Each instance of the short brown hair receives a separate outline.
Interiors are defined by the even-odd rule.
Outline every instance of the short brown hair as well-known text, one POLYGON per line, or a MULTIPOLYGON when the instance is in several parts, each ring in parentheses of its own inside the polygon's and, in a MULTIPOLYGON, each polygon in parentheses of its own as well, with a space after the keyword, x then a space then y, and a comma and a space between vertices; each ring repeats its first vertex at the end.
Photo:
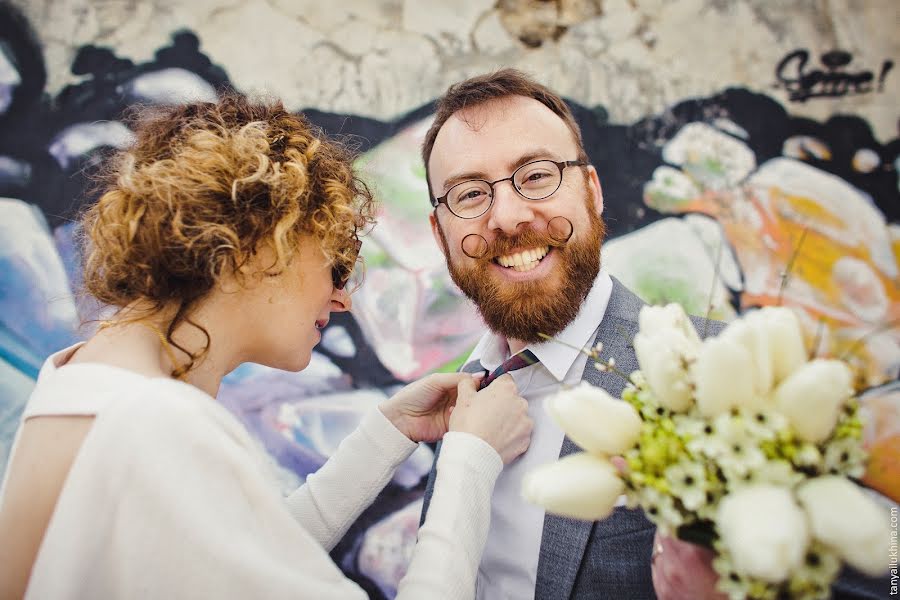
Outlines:
POLYGON ((429 194, 434 198, 430 182, 429 161, 437 135, 448 119, 454 114, 462 110, 480 105, 492 100, 513 96, 521 96, 534 99, 540 102, 563 120, 572 133, 578 147, 578 160, 590 161, 584 149, 580 129, 565 101, 558 95, 517 69, 506 68, 494 72, 477 76, 451 85, 443 96, 437 100, 435 118, 425 136, 422 148, 422 157, 424 162, 429 194))
MULTIPOLYGON (((234 274, 263 245, 269 245, 277 258, 265 272, 275 274, 290 262, 303 235, 316 237, 324 254, 335 264, 351 261, 355 233, 373 221, 373 195, 352 169, 353 152, 311 125, 304 116, 287 112, 279 101, 253 102, 238 94, 228 94, 216 103, 196 103, 172 107, 140 109, 131 117, 136 138, 131 147, 115 155, 101 178, 102 196, 84 212, 81 222, 85 291, 104 303, 121 309, 138 301, 149 307, 142 319, 174 306, 178 308, 166 334, 171 344, 174 328, 189 319, 195 304, 210 292, 223 274, 234 274)), ((200 356, 187 354, 193 358, 180 372, 187 372, 200 356)))

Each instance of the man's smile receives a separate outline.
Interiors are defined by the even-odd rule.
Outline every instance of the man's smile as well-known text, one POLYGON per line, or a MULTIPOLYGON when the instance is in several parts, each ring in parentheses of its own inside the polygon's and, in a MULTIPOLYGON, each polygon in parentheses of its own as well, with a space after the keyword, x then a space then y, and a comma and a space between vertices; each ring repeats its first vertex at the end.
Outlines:
POLYGON ((494 259, 496 263, 504 267, 513 269, 519 272, 529 271, 535 268, 540 262, 549 252, 549 246, 544 246, 519 251, 504 255, 498 256, 494 259))

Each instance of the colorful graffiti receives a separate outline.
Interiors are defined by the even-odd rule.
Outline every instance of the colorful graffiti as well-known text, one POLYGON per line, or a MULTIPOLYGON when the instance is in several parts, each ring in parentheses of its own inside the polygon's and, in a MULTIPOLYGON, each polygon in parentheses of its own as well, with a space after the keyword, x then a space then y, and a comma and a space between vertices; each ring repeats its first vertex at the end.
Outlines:
MULTIPOLYGON (((711 97, 688 99, 633 124, 608 123, 603 108, 571 104, 603 186, 609 238, 603 249, 603 265, 649 302, 680 301, 689 312, 727 319, 754 306, 783 302, 800 310, 817 353, 848 356, 857 364, 878 424, 869 432, 874 444, 896 447, 900 409, 895 380, 900 369, 900 224, 900 192, 897 173, 900 139, 879 143, 864 120, 846 115, 819 122, 791 116, 776 99, 734 87, 711 97)), ((48 354, 90 334, 90 322, 103 309, 80 294, 73 217, 90 196, 90 174, 110 150, 127 146, 131 133, 120 119, 128 106, 213 98, 231 86, 226 70, 200 51, 197 36, 183 30, 149 62, 137 64, 104 48, 82 47, 71 68, 84 79, 52 98, 44 92, 46 77, 40 46, 19 14, 0 3, 0 256, 0 461, 2 465, 39 366, 48 354)), ((431 371, 455 369, 484 329, 475 312, 451 283, 427 225, 429 207, 418 148, 432 111, 425 106, 392 122, 308 110, 308 116, 331 134, 346 136, 362 150, 358 165, 383 200, 378 222, 365 245, 366 282, 354 299, 354 312, 333 317, 309 368, 298 375, 246 364, 226 378, 219 397, 267 447, 289 490, 323 463, 369 407, 404 383, 431 371)), ((398 471, 392 483, 331 553, 337 563, 375 598, 392 598, 415 538, 422 492, 433 454, 424 444, 398 471)))

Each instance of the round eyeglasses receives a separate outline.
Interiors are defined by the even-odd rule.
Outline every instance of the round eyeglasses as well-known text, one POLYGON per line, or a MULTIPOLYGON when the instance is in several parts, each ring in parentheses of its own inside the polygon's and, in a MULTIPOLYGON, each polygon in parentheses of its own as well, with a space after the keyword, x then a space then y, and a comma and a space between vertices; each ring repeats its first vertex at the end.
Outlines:
POLYGON ((561 186, 564 168, 575 166, 585 166, 589 163, 582 161, 553 161, 548 159, 529 162, 517 168, 511 176, 490 182, 485 180, 476 179, 463 181, 450 187, 446 194, 439 198, 432 198, 432 204, 435 208, 443 202, 453 214, 461 218, 468 219, 480 217, 491 208, 494 198, 494 185, 504 181, 511 181, 516 192, 525 199, 534 201, 546 199, 555 193, 561 186))

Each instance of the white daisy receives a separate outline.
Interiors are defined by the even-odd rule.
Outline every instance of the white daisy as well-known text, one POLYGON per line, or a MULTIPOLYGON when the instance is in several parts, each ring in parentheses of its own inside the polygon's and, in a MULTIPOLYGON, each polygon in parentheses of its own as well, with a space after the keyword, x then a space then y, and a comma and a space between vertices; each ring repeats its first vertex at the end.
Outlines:
POLYGON ((707 499, 707 491, 709 487, 705 469, 702 463, 682 461, 667 468, 665 472, 665 476, 673 496, 679 499, 686 509, 693 512, 706 503, 707 499))
POLYGON ((845 475, 856 478, 864 476, 867 455, 860 442, 853 438, 841 438, 830 442, 825 449, 823 467, 825 472, 838 475, 845 475))

